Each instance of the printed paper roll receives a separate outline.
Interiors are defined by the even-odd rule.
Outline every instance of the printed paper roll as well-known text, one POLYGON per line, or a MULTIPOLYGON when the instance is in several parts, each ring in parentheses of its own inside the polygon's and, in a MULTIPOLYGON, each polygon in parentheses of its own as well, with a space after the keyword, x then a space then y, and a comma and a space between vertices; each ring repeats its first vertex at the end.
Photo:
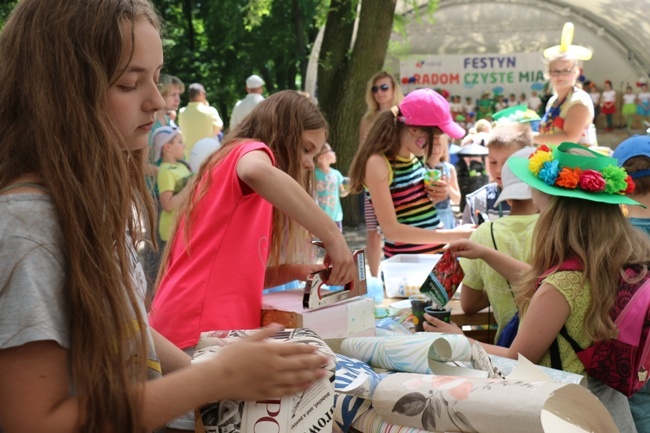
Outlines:
POLYGON ((532 382, 486 379, 466 377, 450 377, 403 373, 397 373, 384 378, 374 392, 373 406, 385 422, 396 425, 411 427, 428 431, 497 433, 512 432, 541 433, 555 433, 563 430, 559 425, 571 425, 573 431, 609 433, 618 431, 606 408, 586 389, 579 385, 550 382, 532 382))

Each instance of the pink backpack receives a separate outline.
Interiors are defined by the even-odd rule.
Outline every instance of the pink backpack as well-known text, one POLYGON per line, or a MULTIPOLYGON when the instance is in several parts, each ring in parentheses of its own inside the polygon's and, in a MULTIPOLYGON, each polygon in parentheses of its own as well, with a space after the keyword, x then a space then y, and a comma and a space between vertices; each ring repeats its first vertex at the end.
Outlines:
MULTIPOLYGON (((650 366, 650 273, 638 282, 631 284, 622 280, 616 300, 610 314, 619 332, 615 339, 597 341, 585 349, 581 348, 569 334, 564 325, 559 333, 569 342, 584 366, 588 375, 617 390, 629 397, 643 387, 647 383, 650 366)), ((550 346, 552 368, 562 369, 557 339, 550 346)), ((575 259, 561 264, 557 270, 581 270, 582 266, 575 259)), ((629 267, 625 272, 632 280, 638 272, 629 267)))

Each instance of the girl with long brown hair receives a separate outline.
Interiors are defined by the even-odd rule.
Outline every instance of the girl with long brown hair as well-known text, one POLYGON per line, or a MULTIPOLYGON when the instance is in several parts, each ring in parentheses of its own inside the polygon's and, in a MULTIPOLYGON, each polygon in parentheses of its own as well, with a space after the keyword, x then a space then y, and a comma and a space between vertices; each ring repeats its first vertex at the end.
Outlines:
POLYGON ((152 230, 152 205, 144 180, 143 154, 156 113, 165 105, 156 85, 163 61, 159 19, 148 0, 20 0, 0 34, 0 151, 0 372, 0 431, 7 432, 150 432, 177 415, 214 400, 273 398, 305 389, 310 382, 325 375, 319 367, 325 361, 305 344, 281 345, 261 341, 274 330, 262 331, 247 341, 232 346, 214 361, 190 368, 190 358, 148 327, 143 301, 146 285, 135 247, 142 218, 152 230))
POLYGON ((451 119, 448 102, 441 95, 430 89, 418 89, 408 94, 402 102, 378 114, 363 145, 359 148, 352 162, 349 172, 351 192, 359 192, 366 188, 386 240, 384 244, 384 254, 387 258, 397 254, 433 253, 441 249, 442 245, 451 241, 468 237, 475 228, 465 225, 452 230, 439 229, 440 221, 434 203, 447 197, 447 186, 430 185, 426 187, 424 182, 425 166, 421 159, 431 154, 434 147, 441 145, 440 138, 443 133, 455 138, 461 138, 466 132, 451 119))
POLYGON ((327 123, 316 105, 295 91, 287 90, 272 95, 257 105, 253 111, 225 137, 222 147, 204 162, 192 184, 186 205, 180 210, 178 223, 168 245, 150 315, 152 326, 183 350, 196 345, 200 332, 215 329, 252 329, 260 326, 263 289, 296 280, 305 280, 310 272, 324 267, 306 263, 303 257, 311 232, 322 241, 327 251, 325 263, 333 266, 328 284, 334 285, 346 283, 352 279, 353 266, 352 255, 340 231, 334 222, 315 202, 313 184, 314 157, 322 151, 327 135, 327 123))

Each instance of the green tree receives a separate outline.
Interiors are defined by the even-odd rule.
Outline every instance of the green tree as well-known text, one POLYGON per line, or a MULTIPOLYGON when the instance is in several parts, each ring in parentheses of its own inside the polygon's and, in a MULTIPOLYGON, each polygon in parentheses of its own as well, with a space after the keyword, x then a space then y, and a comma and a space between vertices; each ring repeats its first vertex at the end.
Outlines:
MULTIPOLYGON (((340 170, 346 172, 358 147, 360 119, 365 111, 365 90, 367 82, 373 74, 381 69, 384 62, 392 27, 396 0, 382 0, 362 1, 359 9, 357 0, 332 0, 329 10, 319 57, 318 80, 317 80, 319 104, 330 122, 330 143, 337 152, 340 170), (356 38, 352 39, 356 20, 358 19, 356 38)), ((355 196, 344 200, 344 222, 349 225, 356 225, 360 220, 358 198, 355 196)))
POLYGON ((165 44, 166 50, 166 72, 176 75, 186 83, 201 82, 207 88, 209 100, 218 110, 224 121, 228 122, 230 112, 236 101, 244 96, 245 79, 254 72, 264 78, 268 94, 283 89, 298 89, 305 78, 309 52, 317 33, 315 15, 321 0, 291 0, 283 1, 261 0, 221 0, 217 2, 200 2, 196 0, 154 0, 166 24, 165 44))
MULTIPOLYGON (((178 76, 184 83, 201 82, 207 89, 209 98, 227 125, 231 110, 237 100, 244 96, 244 78, 255 72, 265 79, 267 94, 284 89, 301 89, 305 82, 307 65, 320 24, 326 25, 319 57, 317 95, 321 108, 330 122, 330 142, 338 152, 340 170, 346 173, 358 145, 358 125, 365 110, 364 95, 366 82, 375 72, 382 69, 392 28, 400 32, 405 18, 395 15, 396 0, 227 0, 211 1, 189 0, 152 0, 164 20, 165 72, 178 76)), ((356 197, 344 199, 345 224, 357 224, 360 220, 356 197)), ((404 0, 412 9, 414 16, 419 19, 422 7, 428 16, 437 8, 437 1, 404 0)), ((0 24, 1 26, 17 0, 6 0, 0 4, 0 24)), ((188 101, 185 93, 183 103, 188 101)))
MULTIPOLYGON (((347 171, 358 146, 360 120, 366 110, 365 101, 365 90, 367 81, 383 67, 392 29, 404 34, 406 17, 395 14, 396 0, 331 0, 327 16, 325 31, 320 51, 317 85, 319 102, 330 123, 330 142, 337 152, 340 171, 347 171), (353 29, 357 24, 356 35, 353 29)), ((432 16, 438 5, 438 1, 403 0, 405 10, 410 9, 409 16, 419 21, 425 18, 432 22, 432 16)), ((358 197, 350 196, 343 201, 344 211, 344 224, 349 225, 357 225, 361 220, 358 203, 358 197)))
POLYGON ((19 0, 3 0, 0 4, 0 29, 3 27, 6 20, 18 1, 19 0))

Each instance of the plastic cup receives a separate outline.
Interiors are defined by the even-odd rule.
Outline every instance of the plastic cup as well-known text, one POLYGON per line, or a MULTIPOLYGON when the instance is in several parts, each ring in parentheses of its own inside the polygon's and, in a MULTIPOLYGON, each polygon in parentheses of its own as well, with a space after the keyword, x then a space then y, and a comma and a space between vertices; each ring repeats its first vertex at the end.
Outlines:
POLYGON ((423 317, 426 307, 432 307, 432 301, 430 298, 423 296, 411 296, 410 298, 412 309, 412 313, 413 317, 412 320, 415 327, 415 332, 424 332, 423 323, 424 319, 423 317))
POLYGON ((451 310, 448 306, 441 308, 434 306, 428 306, 424 308, 426 313, 427 314, 434 317, 447 323, 450 323, 451 310))
POLYGON ((425 174, 424 179, 425 184, 427 185, 431 185, 431 184, 440 180, 442 176, 442 172, 440 170, 436 169, 428 169, 425 174))

